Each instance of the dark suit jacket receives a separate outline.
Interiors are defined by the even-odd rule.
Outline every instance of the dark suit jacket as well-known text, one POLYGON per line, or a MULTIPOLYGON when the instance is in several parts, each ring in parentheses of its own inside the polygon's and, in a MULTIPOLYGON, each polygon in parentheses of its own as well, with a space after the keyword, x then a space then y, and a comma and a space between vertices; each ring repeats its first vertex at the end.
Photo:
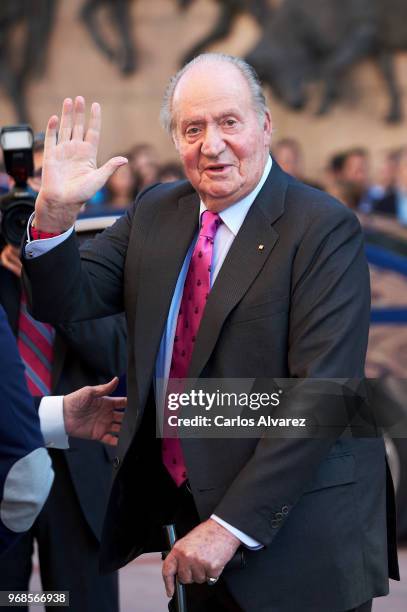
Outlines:
POLYGON ((373 210, 374 213, 377 213, 391 216, 395 216, 397 213, 397 192, 394 190, 392 190, 382 198, 375 203, 373 210))
MULTIPOLYGON (((279 439, 266 437, 258 439, 182 439, 182 446, 195 502, 202 521, 213 512, 265 545, 260 552, 247 552, 247 568, 224 573, 228 586, 243 609, 258 612, 344 611, 388 590, 388 565, 386 527, 386 486, 384 444, 381 439, 279 439)), ((188 377, 225 378, 350 378, 363 376, 370 307, 369 281, 360 227, 353 213, 325 194, 295 181, 275 164, 234 241, 210 293, 195 345, 188 377)), ((161 510, 166 504, 165 490, 158 478, 160 460, 154 444, 154 404, 151 388, 157 352, 180 268, 198 226, 199 199, 188 181, 152 187, 143 193, 127 215, 93 241, 79 256, 73 237, 41 257, 24 261, 35 316, 50 321, 78 319, 127 311, 129 344, 128 383, 129 404, 119 445, 118 468, 106 519, 102 546, 105 569, 114 569, 156 545, 161 510), (44 274, 53 279, 46 295, 39 289, 44 274)), ((321 408, 332 409, 326 399, 315 397, 304 409, 308 415, 321 408)), ((396 559, 390 558, 396 572, 396 559)), ((286 410, 294 409, 295 400, 286 410)))
MULTIPOLYGON (((63 395, 86 385, 106 382, 114 376, 122 374, 126 366, 126 336, 125 321, 121 315, 107 319, 57 326, 54 347, 54 357, 52 371, 52 394, 63 395)), ((112 452, 100 443, 74 438, 69 441, 70 447, 65 451, 51 450, 51 455, 55 452, 63 452, 81 508, 88 523, 97 538, 100 539, 106 506, 110 491, 112 478, 112 452)), ((17 335, 21 291, 19 279, 5 268, 0 267, 0 301, 6 312, 13 331, 17 335)))
POLYGON ((52 482, 53 474, 42 436, 38 416, 24 378, 24 368, 4 310, 0 305, 0 436, 1 441, 0 460, 0 555, 13 545, 20 536, 22 524, 33 522, 40 511, 48 495, 52 482), (31 474, 32 484, 37 487, 33 494, 26 495, 26 474, 31 474), (23 492, 18 488, 23 486, 21 480, 25 486, 23 492), (10 522, 16 515, 19 520, 10 522))

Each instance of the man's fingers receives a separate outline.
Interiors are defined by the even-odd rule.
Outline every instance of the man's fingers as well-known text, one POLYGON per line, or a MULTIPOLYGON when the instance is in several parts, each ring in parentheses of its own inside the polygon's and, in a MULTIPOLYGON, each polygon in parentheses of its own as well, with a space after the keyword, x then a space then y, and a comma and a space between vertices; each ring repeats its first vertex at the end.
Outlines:
MULTIPOLYGON (((123 421, 124 415, 124 411, 117 409, 116 405, 114 408, 113 419, 113 421, 116 422, 120 423, 123 421)), ((112 399, 117 399, 115 398, 109 398, 112 399)))
POLYGON ((74 104, 74 120, 72 134, 72 139, 83 140, 84 136, 85 124, 85 99, 81 96, 76 96, 74 104))
POLYGON ((188 566, 182 567, 178 566, 177 576, 179 581, 183 584, 191 584, 194 582, 193 575, 191 568, 188 566))
POLYGON ((21 276, 21 272, 22 266, 20 258, 14 251, 14 247, 7 245, 1 252, 0 257, 0 261, 1 265, 9 270, 19 277, 21 276))
POLYGON ((50 117, 47 125, 44 142, 44 157, 56 146, 57 140, 57 131, 59 120, 58 115, 54 115, 50 117))
POLYGON ((207 575, 203 566, 201 565, 194 565, 192 568, 192 581, 195 583, 203 584, 207 579, 207 575))
POLYGON ((96 171, 99 175, 101 184, 105 184, 110 177, 120 166, 124 165, 128 162, 127 158, 118 156, 120 157, 114 157, 109 160, 102 166, 96 171))
POLYGON ((108 398, 111 400, 113 410, 117 411, 121 410, 120 414, 118 411, 117 415, 118 414, 124 415, 123 414, 122 410, 126 408, 127 406, 127 397, 116 397, 112 398, 108 398))
POLYGON ((162 574, 165 586, 167 596, 172 597, 174 593, 175 587, 175 578, 177 571, 177 567, 178 565, 176 557, 170 553, 164 562, 162 570, 162 574))
MULTIPOLYGON (((118 377, 114 377, 112 380, 107 383, 99 385, 93 386, 91 387, 92 395, 95 397, 100 397, 108 395, 114 391, 118 385, 119 379, 118 377)), ((123 399, 122 397, 118 399, 123 399)))
POLYGON ((97 103, 93 103, 91 108, 90 118, 87 133, 86 131, 85 141, 93 145, 97 149, 99 142, 101 127, 101 106, 97 103))
POLYGON ((109 434, 105 434, 101 439, 101 442, 110 446, 114 447, 118 445, 118 437, 108 433, 109 434))
POLYGON ((60 127, 58 135, 58 143, 66 142, 70 140, 72 135, 73 119, 73 103, 71 98, 66 98, 63 103, 62 113, 60 127))

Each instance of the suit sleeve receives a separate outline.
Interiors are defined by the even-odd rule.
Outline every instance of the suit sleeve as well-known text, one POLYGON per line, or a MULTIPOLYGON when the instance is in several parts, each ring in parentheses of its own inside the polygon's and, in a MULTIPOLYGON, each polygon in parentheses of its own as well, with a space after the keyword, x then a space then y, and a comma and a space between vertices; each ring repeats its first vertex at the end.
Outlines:
POLYGON ((0 459, 0 553, 7 549, 17 539, 19 535, 30 528, 42 508, 49 493, 53 479, 53 472, 49 456, 45 448, 38 416, 25 382, 24 368, 18 353, 16 343, 8 324, 4 310, 0 306, 0 392, 1 402, 0 421, 2 448, 0 459))
POLYGON ((123 282, 124 268, 134 207, 112 226, 84 245, 80 253, 74 232, 60 244, 43 255, 30 259, 23 257, 23 282, 25 286, 32 315, 36 319, 55 324, 104 317, 123 312, 123 282))
MULTIPOLYGON (((356 217, 344 208, 335 207, 328 215, 323 213, 312 220, 298 249, 293 267, 288 348, 288 361, 290 377, 298 380, 280 404, 281 416, 290 416, 312 420, 321 416, 327 424, 338 422, 338 415, 343 415, 342 425, 346 426, 347 409, 341 385, 333 381, 322 388, 315 379, 341 379, 363 377, 370 311, 370 294, 368 270, 364 254, 362 233, 356 217)), ((213 513, 265 545, 270 545, 294 506, 311 482, 322 460, 326 457, 335 441, 342 433, 341 427, 327 435, 298 438, 264 437, 260 439, 255 452, 235 479, 213 513)))

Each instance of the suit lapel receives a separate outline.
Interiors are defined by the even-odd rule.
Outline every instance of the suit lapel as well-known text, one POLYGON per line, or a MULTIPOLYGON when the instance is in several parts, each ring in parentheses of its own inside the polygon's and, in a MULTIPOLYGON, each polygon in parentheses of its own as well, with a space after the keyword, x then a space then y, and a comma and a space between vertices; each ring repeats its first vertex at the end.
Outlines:
POLYGON ((241 228, 232 245, 227 255, 210 293, 197 337, 189 371, 189 378, 199 377, 214 348, 224 322, 227 316, 243 297, 256 277, 260 272, 278 240, 278 233, 271 225, 284 213, 284 201, 288 182, 284 174, 274 161, 272 170, 262 189, 250 209, 241 228))
MULTIPOLYGON (((135 355, 144 357, 135 361, 140 399, 147 396, 161 338, 178 277, 187 252, 198 229, 199 209, 199 198, 195 192, 180 199, 177 207, 169 204, 161 209, 151 226, 145 244, 138 282, 135 325, 135 355)), ((284 213, 284 203, 288 180, 274 160, 273 167, 267 180, 249 211, 243 224, 231 247, 210 293, 202 320, 190 366, 189 377, 194 378, 199 376, 213 350, 225 319, 242 298, 263 267, 278 239, 278 233, 271 225, 284 213)))
MULTIPOLYGON (((138 286, 138 298, 136 306, 135 339, 135 355, 143 355, 143 359, 138 359, 136 365, 137 377, 140 389, 149 384, 153 371, 159 345, 178 277, 187 252, 198 229, 199 211, 199 198, 195 192, 180 199, 177 206, 169 205, 161 210, 152 224, 143 254, 143 258, 138 286)), ((148 393, 147 387, 143 392, 148 393)))

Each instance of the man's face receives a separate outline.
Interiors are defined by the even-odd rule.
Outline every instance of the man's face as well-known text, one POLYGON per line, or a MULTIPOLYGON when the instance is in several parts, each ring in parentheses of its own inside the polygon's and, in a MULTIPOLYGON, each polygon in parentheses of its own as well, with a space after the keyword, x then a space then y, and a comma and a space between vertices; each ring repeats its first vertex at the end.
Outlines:
POLYGON ((356 185, 363 189, 367 188, 369 181, 369 171, 367 158, 363 155, 357 154, 356 153, 348 156, 343 169, 343 178, 345 181, 356 185))
POLYGON ((182 77, 177 86, 173 97, 174 140, 184 167, 185 174, 202 199, 208 209, 218 212, 235 203, 253 190, 261 178, 269 151, 271 132, 271 120, 268 112, 261 121, 253 106, 253 101, 248 85, 238 69, 229 63, 217 61, 195 65, 182 77))
POLYGON ((277 150, 274 156, 277 162, 285 172, 297 178, 300 178, 302 173, 301 170, 301 159, 299 153, 295 151, 293 147, 288 145, 281 145, 277 150))

